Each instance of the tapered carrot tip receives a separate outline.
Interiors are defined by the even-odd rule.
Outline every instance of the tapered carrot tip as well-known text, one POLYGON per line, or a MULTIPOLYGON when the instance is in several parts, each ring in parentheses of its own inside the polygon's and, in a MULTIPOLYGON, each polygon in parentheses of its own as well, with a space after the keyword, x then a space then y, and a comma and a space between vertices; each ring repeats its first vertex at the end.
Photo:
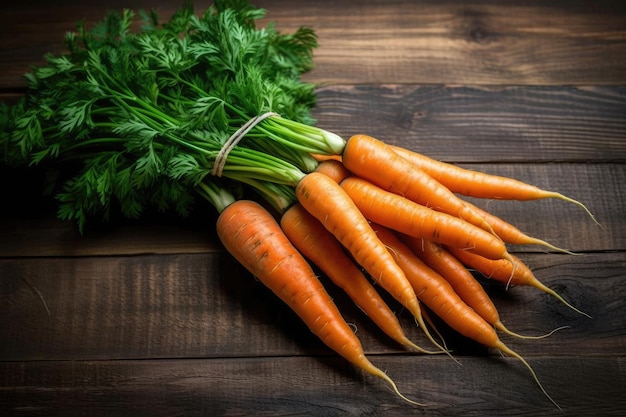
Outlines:
POLYGON ((506 260, 511 263, 512 268, 511 269, 511 273, 508 280, 506 284, 506 290, 509 290, 508 289, 515 274, 515 273, 517 266, 515 260, 515 259, 512 255, 507 252, 503 255, 502 259, 506 260))
POLYGON ((583 209, 591 218, 597 225, 601 226, 601 225, 597 220, 596 218, 586 206, 586 205, 579 201, 569 197, 557 192, 547 192, 546 196, 562 200, 577 205, 583 209))
POLYGON ((593 318, 588 314, 575 307, 569 303, 560 295, 557 292, 546 286, 538 280, 533 280, 532 285, 550 295, 551 295, 568 307, 576 312, 589 318, 593 318))
POLYGON ((437 350, 435 351, 426 349, 416 344, 408 339, 402 341, 402 345, 409 351, 423 354, 439 354, 446 353, 446 351, 444 350, 437 350))
POLYGON ((542 385, 539 380, 535 372, 528 362, 520 355, 516 352, 511 349, 502 342, 498 341, 495 346, 498 349, 503 353, 519 360, 530 372, 532 377, 539 388, 546 397, 561 411, 562 411, 561 407, 557 404, 555 400, 551 397, 542 385))
POLYGON ((508 335, 521 339, 530 339, 534 340, 538 339, 542 339, 550 336, 556 332, 570 327, 571 326, 560 326, 545 334, 533 336, 527 335, 523 335, 515 332, 507 328, 501 321, 497 321, 494 325, 496 329, 508 335))
POLYGON ((564 253, 571 255, 581 255, 581 254, 573 252, 569 250, 562 248, 558 247, 543 240, 537 238, 529 237, 526 242, 528 244, 534 244, 538 245, 543 246, 554 251, 564 253))
POLYGON ((415 303, 413 309, 412 314, 418 327, 420 327, 427 337, 436 347, 440 349, 439 353, 444 353, 446 354, 457 363, 460 364, 458 360, 452 356, 449 350, 448 350, 438 342, 434 338, 428 329, 424 320, 423 314, 421 308, 419 307, 419 303, 415 303))
POLYGON ((384 380, 389 384, 395 393, 397 395, 403 400, 413 405, 418 406, 425 407, 427 404, 420 403, 410 399, 401 393, 398 388, 394 381, 383 371, 378 368, 372 364, 369 365, 372 365, 365 369, 367 372, 384 380))

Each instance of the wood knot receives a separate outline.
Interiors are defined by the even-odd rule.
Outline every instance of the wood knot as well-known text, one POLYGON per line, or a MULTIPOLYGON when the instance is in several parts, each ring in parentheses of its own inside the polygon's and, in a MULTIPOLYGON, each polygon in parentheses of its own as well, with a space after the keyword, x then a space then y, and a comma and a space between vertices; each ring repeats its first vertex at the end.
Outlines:
POLYGON ((469 40, 476 43, 483 43, 487 42, 490 36, 489 32, 485 28, 480 25, 475 25, 477 26, 472 27, 469 32, 469 40))
POLYGON ((460 35, 470 43, 483 44, 489 43, 497 38, 497 34, 489 28, 488 20, 490 19, 488 14, 477 10, 465 10, 461 15, 460 35))

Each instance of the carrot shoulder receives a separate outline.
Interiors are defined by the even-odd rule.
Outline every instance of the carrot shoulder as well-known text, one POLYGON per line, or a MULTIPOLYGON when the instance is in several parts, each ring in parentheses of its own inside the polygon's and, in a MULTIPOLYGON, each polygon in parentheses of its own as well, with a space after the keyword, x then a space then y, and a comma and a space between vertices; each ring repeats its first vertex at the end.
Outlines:
POLYGON ((339 161, 330 159, 320 162, 315 170, 317 172, 323 173, 333 179, 335 182, 340 183, 342 180, 351 175, 348 169, 339 161))
POLYGON ((412 402, 398 392, 396 385, 384 372, 375 366, 366 358, 361 343, 341 315, 339 311, 308 263, 292 245, 272 215, 254 201, 239 200, 224 209, 217 220, 217 233, 224 246, 238 261, 293 310, 313 332, 330 348, 359 368, 390 383, 397 394, 407 401, 412 402))

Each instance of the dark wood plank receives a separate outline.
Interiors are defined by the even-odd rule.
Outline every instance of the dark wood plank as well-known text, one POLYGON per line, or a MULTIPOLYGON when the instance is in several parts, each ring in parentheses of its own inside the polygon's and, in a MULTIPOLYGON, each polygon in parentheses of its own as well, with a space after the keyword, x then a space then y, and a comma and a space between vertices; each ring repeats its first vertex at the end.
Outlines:
MULTIPOLYGON (((463 367, 444 356, 409 355, 388 340, 340 292, 330 289, 347 320, 356 327, 370 358, 396 380, 402 392, 431 406, 414 409, 397 399, 384 383, 362 374, 327 349, 300 323, 299 319, 223 251, 213 233, 214 212, 201 209, 188 220, 152 214, 137 222, 92 223, 86 236, 79 236, 73 226, 54 219, 54 202, 41 199, 38 178, 1 171, 0 180, 0 306, 0 415, 102 416, 221 415, 341 415, 622 416, 626 410, 624 348, 626 344, 626 198, 625 194, 626 128, 626 3, 615 1, 526 0, 496 1, 377 0, 297 2, 282 0, 258 0, 281 29, 290 31, 303 24, 315 27, 320 40, 315 69, 304 78, 320 85, 315 113, 321 126, 345 135, 366 133, 470 168, 510 176, 565 193, 588 204, 604 226, 598 229, 579 208, 560 201, 516 202, 478 202, 529 233, 584 254, 577 256, 546 254, 538 247, 513 248, 543 282, 593 317, 583 317, 537 289, 516 287, 508 289, 480 277, 507 327, 532 336, 565 325, 570 326, 543 340, 502 339, 530 361, 545 386, 565 411, 561 414, 545 399, 520 363, 461 337, 435 320, 463 367)), ((104 3, 28 0, 4 5, 0 18, 0 96, 14 101, 24 90, 21 74, 47 51, 61 51, 63 34, 83 18, 90 24, 102 17, 107 9, 155 7, 164 18, 179 5, 163 1, 114 0, 104 3)), ((390 301, 411 339, 429 345, 406 312, 390 301)))
MULTIPOLYGON (((387 1, 353 2, 334 10, 332 1, 316 2, 313 10, 307 10, 312 26, 319 27, 320 49, 316 55, 316 68, 310 75, 311 79, 335 83, 374 83, 467 84, 582 85, 622 84, 625 70, 623 58, 626 46, 623 41, 625 9, 622 4, 613 1, 590 4, 566 2, 476 2, 468 3, 452 1, 437 2, 387 1)), ((285 13, 290 8, 277 8, 285 13)))
MULTIPOLYGON (((139 257, 75 258, 48 258, 0 261, 1 293, 0 358, 8 361, 149 358, 247 357, 252 356, 267 357, 327 353, 327 349, 302 325, 297 317, 229 257, 218 254, 192 254, 188 255, 146 255, 139 257)), ((506 338, 513 348, 528 356, 539 355, 549 352, 551 356, 583 355, 609 356, 622 354, 626 338, 624 317, 626 312, 626 260, 621 253, 574 256, 539 254, 521 256, 543 282, 594 318, 589 319, 574 312, 553 298, 533 288, 516 287, 504 292, 504 286, 485 281, 487 288, 501 312, 503 322, 513 330, 530 335, 542 334, 564 325, 572 327, 542 341, 522 341, 506 338)), ((401 350, 380 333, 342 293, 327 282, 329 290, 348 321, 355 324, 368 353, 397 352, 401 350)), ((451 331, 445 331, 446 338, 457 355, 486 355, 488 351, 451 331)), ((420 344, 429 345, 408 314, 386 297, 401 319, 408 334, 420 344)))
POLYGON ((397 416, 417 415, 424 416, 574 416, 579 417, 622 416, 626 403, 623 393, 626 386, 624 358, 538 358, 531 361, 546 388, 563 409, 562 414, 543 396, 525 370, 513 359, 465 358, 461 366, 444 357, 386 356, 372 358, 373 362, 387 370, 389 375, 399 381, 399 389, 409 397, 426 403, 426 407, 413 407, 398 399, 384 383, 354 370, 347 364, 332 358, 291 357, 268 360, 253 358, 174 361, 170 360, 132 361, 95 361, 0 363, 0 410, 6 416, 147 416, 154 417, 180 415, 190 416, 305 415, 328 416, 353 416, 374 415, 397 416))
POLYGON ((389 142, 414 149, 435 158, 452 162, 516 162, 523 161, 544 162, 567 161, 626 161, 626 87, 517 87, 437 86, 393 85, 334 85, 318 89, 318 107, 314 112, 319 126, 333 131, 347 138, 358 133, 368 134, 389 142))
MULTIPOLYGON (((511 222, 526 232, 561 247, 576 251, 624 250, 626 246, 626 231, 625 227, 626 197, 623 191, 626 180, 626 164, 520 164, 506 163, 502 164, 462 164, 467 168, 515 178, 552 190, 556 190, 585 203, 604 227, 598 227, 578 206, 558 200, 544 200, 528 202, 486 201, 470 200, 511 222)), ((221 250, 214 231, 215 211, 209 206, 200 206, 190 219, 179 220, 171 216, 150 217, 136 222, 120 221, 102 224, 96 218, 85 235, 80 236, 73 224, 54 219, 54 204, 44 204, 42 208, 37 205, 38 193, 28 191, 24 197, 13 198, 0 209, 4 215, 0 217, 0 257, 77 256, 110 255, 153 253, 203 253, 221 250)), ((5 177, 3 189, 7 195, 21 195, 10 177, 5 177)), ((518 247, 514 251, 542 251, 541 247, 518 247)), ((468 153, 474 148, 468 147, 468 153)))
MULTIPOLYGON (((267 18, 276 22, 281 30, 290 31, 302 25, 314 27, 318 33, 320 44, 315 57, 317 66, 306 78, 312 82, 353 84, 372 83, 466 84, 583 85, 622 84, 626 70, 625 3, 608 0, 590 3, 559 1, 546 2, 509 1, 505 3, 489 1, 476 1, 469 3, 450 1, 369 0, 337 3, 329 0, 305 3, 294 7, 293 2, 282 0, 264 0, 255 3, 269 11, 267 18)), ((43 53, 61 51, 64 32, 74 29, 75 22, 82 19, 89 23, 102 18, 107 10, 118 10, 122 7, 157 9, 165 19, 177 5, 162 1, 113 1, 101 4, 88 4, 75 0, 54 3, 31 0, 4 6, 0 21, 0 89, 13 89, 25 85, 21 77, 31 64, 40 62, 43 53)), ((200 12, 207 4, 195 5, 200 12)))

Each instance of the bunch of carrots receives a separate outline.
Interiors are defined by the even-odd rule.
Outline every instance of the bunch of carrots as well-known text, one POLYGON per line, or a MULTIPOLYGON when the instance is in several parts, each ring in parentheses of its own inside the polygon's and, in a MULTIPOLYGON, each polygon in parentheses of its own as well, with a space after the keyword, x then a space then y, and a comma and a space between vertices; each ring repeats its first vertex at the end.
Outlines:
POLYGON ((422 304, 462 335, 520 360, 528 369, 544 394, 551 400, 528 363, 500 340, 496 330, 519 336, 504 326, 493 303, 471 270, 507 285, 530 285, 552 295, 579 313, 586 315, 538 280, 524 262, 508 252, 506 244, 538 244, 557 251, 570 252, 525 234, 513 225, 467 202, 457 195, 494 199, 526 200, 556 198, 575 203, 591 213, 580 203, 556 192, 546 191, 514 179, 473 171, 435 160, 409 150, 392 146, 366 135, 355 135, 348 140, 341 155, 327 157, 315 155, 320 162, 316 170, 303 176, 295 187, 295 199, 273 207, 278 208, 278 216, 256 202, 248 200, 235 201, 223 208, 217 222, 218 235, 226 248, 234 257, 290 307, 326 345, 358 367, 387 381, 400 396, 408 402, 419 404, 401 395, 392 379, 368 360, 359 341, 316 276, 311 264, 320 269, 358 305, 383 332, 408 350, 424 353, 448 352, 430 332, 422 304), (436 349, 431 350, 418 346, 407 337, 398 320, 372 282, 387 292, 412 314, 436 349))
POLYGON ((384 333, 412 352, 450 354, 425 311, 429 311, 464 336, 521 360, 547 397, 530 365, 500 340, 497 331, 515 334, 503 325, 491 300, 470 270, 508 285, 532 285, 585 315, 539 281, 522 261, 508 252, 507 245, 532 244, 567 252, 523 233, 514 226, 469 203, 463 197, 522 200, 559 198, 588 209, 576 200, 508 178, 463 169, 361 134, 346 139, 315 126, 308 112, 314 101, 312 86, 302 83, 299 75, 311 67, 311 49, 316 46, 314 32, 302 28, 292 35, 280 35, 273 26, 258 31, 253 22, 264 14, 242 0, 220 0, 198 18, 188 1, 164 26, 152 14, 139 33, 132 33, 133 13, 112 14, 90 32, 83 27, 65 37, 70 53, 62 56, 47 55, 47 65, 28 73, 29 89, 25 97, 13 106, 0 105, 0 160, 8 165, 45 165, 69 175, 57 193, 60 219, 76 221, 81 229, 87 217, 99 212, 106 218, 116 206, 128 217, 138 217, 146 204, 165 209, 172 206, 184 215, 193 196, 210 202, 220 213, 215 227, 225 248, 247 269, 286 303, 327 346, 356 366, 388 382, 402 399, 418 404, 401 394, 391 378, 366 358, 362 345, 313 270, 318 268, 353 300, 384 333), (380 289, 411 313, 433 347, 419 346, 408 338, 380 289))

